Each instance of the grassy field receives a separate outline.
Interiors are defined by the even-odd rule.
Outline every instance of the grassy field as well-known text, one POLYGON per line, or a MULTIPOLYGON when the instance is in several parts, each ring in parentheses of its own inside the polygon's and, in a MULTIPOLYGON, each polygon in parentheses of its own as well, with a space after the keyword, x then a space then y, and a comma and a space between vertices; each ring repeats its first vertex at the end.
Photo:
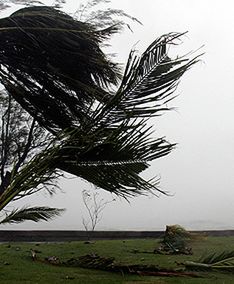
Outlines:
POLYGON ((234 275, 230 273, 202 273, 202 278, 176 277, 160 277, 129 275, 123 275, 116 273, 70 267, 62 267, 50 265, 39 261, 33 261, 31 257, 30 248, 39 251, 38 258, 42 260, 46 257, 53 256, 57 256, 60 260, 65 261, 71 258, 75 258, 93 252, 105 257, 115 257, 116 261, 123 264, 154 264, 163 267, 171 268, 176 267, 176 262, 182 262, 186 260, 196 260, 203 254, 207 252, 226 250, 234 250, 234 237, 208 237, 210 238, 194 241, 192 244, 194 254, 191 256, 184 256, 172 255, 168 256, 143 253, 132 253, 132 250, 151 251, 158 246, 158 240, 147 239, 131 240, 119 240, 97 241, 92 244, 84 244, 84 242, 50 243, 4 243, 0 244, 0 283, 5 284, 13 284, 18 283, 27 284, 31 283, 36 284, 50 284, 69 283, 92 284, 123 283, 130 284, 134 283, 145 284, 158 283, 156 284, 173 283, 183 283, 200 284, 211 283, 230 284, 234 283, 234 275))

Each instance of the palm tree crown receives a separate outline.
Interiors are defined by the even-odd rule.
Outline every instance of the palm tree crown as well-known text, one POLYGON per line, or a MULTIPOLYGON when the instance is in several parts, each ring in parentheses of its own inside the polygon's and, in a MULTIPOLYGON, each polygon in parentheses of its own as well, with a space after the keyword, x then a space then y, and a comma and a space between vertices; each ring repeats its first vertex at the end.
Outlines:
POLYGON ((164 192, 159 189, 157 180, 145 180, 139 175, 142 171, 148 168, 151 161, 168 154, 175 147, 163 138, 153 138, 152 129, 148 124, 148 120, 168 109, 167 102, 173 98, 175 90, 181 77, 191 66, 197 62, 197 58, 189 59, 182 57, 171 59, 168 54, 168 50, 183 34, 173 33, 164 35, 154 41, 141 56, 137 56, 132 50, 122 76, 119 66, 103 53, 101 45, 104 40, 121 29, 123 22, 117 22, 107 27, 101 27, 95 23, 78 21, 56 9, 44 6, 23 8, 6 18, 0 20, 0 81, 4 86, 8 94, 12 96, 39 124, 53 134, 55 138, 53 142, 25 165, 0 197, 0 209, 23 191, 27 194, 32 188, 51 178, 54 172, 60 170, 71 173, 92 183, 96 186, 125 197, 155 191, 164 192), (110 85, 117 87, 115 93, 109 90, 110 85))

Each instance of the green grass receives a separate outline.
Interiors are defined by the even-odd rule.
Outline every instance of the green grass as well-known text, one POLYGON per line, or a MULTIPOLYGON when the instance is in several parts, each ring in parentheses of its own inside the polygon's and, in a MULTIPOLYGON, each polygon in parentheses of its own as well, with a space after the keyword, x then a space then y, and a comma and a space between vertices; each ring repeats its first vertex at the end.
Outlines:
POLYGON ((230 284, 234 283, 234 275, 230 273, 202 273, 203 278, 176 277, 155 277, 131 275, 123 275, 115 273, 86 269, 67 267, 52 266, 42 262, 33 262, 31 258, 30 249, 35 249, 42 252, 37 254, 40 259, 50 256, 57 256, 63 261, 73 257, 78 257, 93 252, 105 257, 115 257, 116 261, 125 264, 155 264, 161 267, 176 267, 176 262, 182 262, 186 260, 196 260, 203 254, 207 252, 226 250, 234 250, 234 237, 210 237, 206 239, 195 241, 192 244, 194 255, 190 256, 170 256, 140 253, 131 253, 131 250, 136 249, 140 250, 151 251, 158 246, 158 241, 150 239, 130 240, 119 240, 97 241, 93 244, 84 244, 84 242, 50 243, 14 243, 8 244, 4 243, 0 244, 0 283, 5 284, 12 284, 19 283, 26 284, 30 283, 37 284, 47 284, 72 283, 89 284, 123 283, 130 284, 134 283, 145 284, 158 283, 156 284, 173 283, 183 283, 200 284, 211 283, 230 284))

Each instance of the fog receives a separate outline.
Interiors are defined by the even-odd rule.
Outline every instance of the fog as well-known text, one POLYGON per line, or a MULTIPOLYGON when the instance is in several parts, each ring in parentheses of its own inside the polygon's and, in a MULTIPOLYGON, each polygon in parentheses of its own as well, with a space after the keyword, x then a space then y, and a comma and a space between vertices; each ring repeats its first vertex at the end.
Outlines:
MULTIPOLYGON (((154 126, 156 137, 166 136, 169 141, 178 143, 176 149, 169 155, 153 162, 151 168, 143 174, 147 177, 159 176, 161 180, 160 187, 170 193, 169 197, 161 194, 159 198, 152 195, 133 198, 128 201, 115 197, 116 201, 108 204, 103 212, 102 218, 97 227, 98 230, 159 230, 170 224, 179 224, 188 229, 233 229, 234 225, 234 85, 234 2, 230 0, 219 1, 211 0, 147 0, 143 1, 133 0, 112 0, 111 7, 121 9, 140 20, 144 24, 131 23, 132 33, 128 28, 120 35, 114 37, 108 50, 117 54, 116 60, 124 64, 133 45, 142 52, 153 40, 163 34, 170 32, 188 32, 183 38, 183 42, 171 52, 175 54, 182 55, 200 48, 195 54, 206 53, 201 57, 201 61, 183 76, 176 92, 178 96, 169 104, 176 109, 166 113, 162 116, 151 121, 154 126)), ((24 205, 41 205, 66 208, 66 212, 60 217, 48 223, 44 222, 38 223, 26 222, 22 224, 2 226, 1 229, 71 229, 78 230, 83 229, 82 218, 86 213, 81 195, 82 190, 91 188, 91 185, 77 178, 60 180, 62 191, 51 197, 45 194, 40 193, 17 202, 11 203, 11 207, 18 207, 24 205)), ((79 5, 77 0, 69 0, 66 9, 70 12, 75 11, 79 5)), ((101 196, 107 200, 113 197, 100 189, 101 196)), ((49 5, 54 1, 47 1, 49 5)))

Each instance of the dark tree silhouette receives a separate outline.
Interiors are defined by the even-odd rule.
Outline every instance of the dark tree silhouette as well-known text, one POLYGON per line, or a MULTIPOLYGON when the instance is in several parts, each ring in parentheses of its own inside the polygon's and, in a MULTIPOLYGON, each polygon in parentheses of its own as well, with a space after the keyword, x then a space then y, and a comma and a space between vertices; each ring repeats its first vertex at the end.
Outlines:
MULTIPOLYGON (((52 135, 46 131, 46 130, 39 126, 35 119, 28 114, 11 96, 2 90, 0 97, 0 115, 1 119, 0 130, 0 174, 1 178, 0 189, 0 196, 10 184, 11 181, 25 164, 35 155, 46 148, 52 139, 52 135)), ((17 196, 17 198, 23 198, 24 194, 17 196)), ((49 192, 52 190, 47 186, 49 192)), ((58 176, 54 176, 55 180, 58 176)), ((31 191, 33 193, 35 189, 31 191)), ((45 188, 46 184, 44 184, 45 188)))
MULTIPOLYGON (((0 197, 0 210, 12 200, 23 192, 27 193, 52 177, 59 170, 73 174, 90 182, 96 186, 124 197, 132 196, 153 191, 165 192, 159 189, 157 180, 145 180, 139 174, 149 167, 149 162, 166 155, 173 149, 174 145, 169 143, 163 138, 153 138, 151 127, 147 125, 149 118, 159 115, 164 111, 169 109, 166 103, 171 100, 181 77, 191 66, 197 62, 197 58, 189 59, 182 57, 171 59, 168 54, 168 48, 178 42, 182 34, 172 33, 163 36, 155 40, 139 58, 132 50, 122 76, 118 65, 111 60, 101 49, 103 42, 113 34, 120 31, 123 25, 122 21, 115 21, 110 26, 111 12, 107 18, 107 26, 95 24, 94 15, 91 22, 80 22, 52 7, 38 6, 21 9, 6 18, 0 20, 0 80, 8 94, 44 128, 54 136, 54 141, 47 148, 36 155, 20 170, 0 197)), ((113 14, 126 15, 118 11, 112 10, 113 14)), ((96 18, 104 17, 99 11, 96 18)))

